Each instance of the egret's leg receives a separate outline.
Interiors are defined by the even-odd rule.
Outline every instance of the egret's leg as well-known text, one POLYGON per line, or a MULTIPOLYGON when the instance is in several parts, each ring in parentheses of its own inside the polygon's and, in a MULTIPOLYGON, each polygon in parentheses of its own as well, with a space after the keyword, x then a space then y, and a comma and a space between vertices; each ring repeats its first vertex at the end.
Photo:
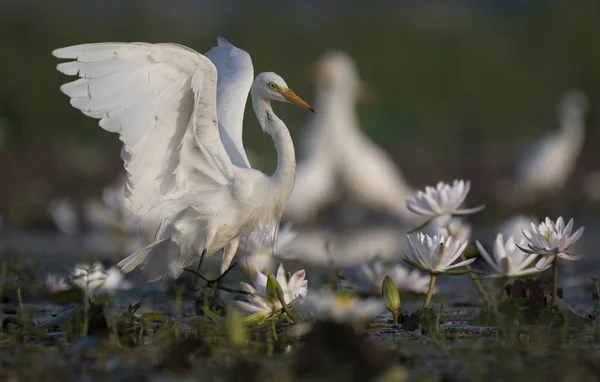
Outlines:
POLYGON ((212 308, 218 297, 218 293, 221 289, 221 283, 226 274, 234 267, 236 263, 231 264, 239 245, 239 236, 232 240, 223 248, 221 268, 221 275, 214 281, 215 283, 213 293, 213 297, 211 303, 212 308))
POLYGON ((196 276, 193 283, 197 283, 197 281, 201 266, 203 262, 203 261, 207 254, 207 250, 210 246, 216 234, 216 230, 213 228, 207 228, 205 232, 206 232, 206 235, 204 243, 204 248, 201 254, 196 273, 196 276))
POLYGON ((201 254, 201 255, 197 268, 196 274, 194 279, 194 283, 197 283, 197 281, 201 266, 204 259, 206 255, 206 249, 204 249, 201 254))
POLYGON ((238 236, 232 240, 224 247, 222 261, 220 270, 222 276, 230 265, 234 257, 236 252, 239 245, 240 240, 238 236))

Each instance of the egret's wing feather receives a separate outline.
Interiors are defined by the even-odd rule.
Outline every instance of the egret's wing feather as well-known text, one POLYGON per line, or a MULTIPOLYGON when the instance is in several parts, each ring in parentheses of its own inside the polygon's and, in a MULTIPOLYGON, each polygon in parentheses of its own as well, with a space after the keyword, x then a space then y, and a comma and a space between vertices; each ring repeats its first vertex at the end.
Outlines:
POLYGON ((218 73, 217 100, 217 110, 220 136, 224 146, 233 164, 242 167, 251 168, 243 144, 242 136, 244 111, 248 96, 253 80, 253 67, 250 55, 246 52, 236 47, 223 38, 219 37, 217 46, 208 51, 206 55, 213 63, 217 69, 218 73))
POLYGON ((128 174, 126 195, 128 208, 137 215, 167 218, 182 208, 176 202, 193 193, 196 200, 203 200, 202 190, 229 185, 232 175, 232 165, 220 141, 217 125, 216 96, 217 72, 211 61, 191 49, 174 44, 122 43, 101 43, 74 46, 58 49, 52 53, 57 57, 75 60, 57 65, 58 70, 69 75, 79 75, 80 79, 62 86, 61 90, 71 98, 71 104, 89 116, 100 119, 99 125, 105 130, 118 133, 123 142, 122 157, 128 174), (197 186, 201 178, 203 188, 197 186))

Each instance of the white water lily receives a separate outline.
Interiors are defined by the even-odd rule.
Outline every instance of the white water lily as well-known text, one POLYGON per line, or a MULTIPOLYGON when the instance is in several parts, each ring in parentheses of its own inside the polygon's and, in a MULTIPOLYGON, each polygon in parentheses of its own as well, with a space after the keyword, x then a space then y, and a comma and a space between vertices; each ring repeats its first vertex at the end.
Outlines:
MULTIPOLYGON (((537 254, 527 254, 519 249, 513 236, 509 237, 505 242, 502 234, 498 234, 494 243, 493 250, 493 255, 490 255, 483 247, 479 241, 476 241, 476 244, 482 257, 490 266, 497 276, 507 278, 516 278, 528 276, 532 274, 538 273, 548 268, 550 264, 541 269, 531 266, 538 256, 537 254)), ((520 244, 524 245, 524 240, 521 240, 520 244)))
MULTIPOLYGON (((242 289, 251 294, 244 296, 248 301, 234 301, 239 308, 248 313, 265 313, 269 314, 274 313, 282 309, 281 303, 277 300, 270 304, 267 299, 267 284, 268 276, 260 272, 257 272, 252 286, 244 282, 241 282, 242 289)), ((304 297, 307 293, 307 283, 304 270, 300 270, 295 273, 288 279, 287 279, 283 265, 280 264, 278 269, 276 278, 281 287, 284 297, 285 304, 290 304, 298 298, 304 297)))
POLYGON ((435 218, 443 217, 448 218, 454 215, 465 215, 475 213, 482 210, 483 206, 462 209, 458 208, 463 204, 470 189, 470 181, 458 180, 454 180, 451 185, 439 181, 435 187, 427 186, 424 191, 419 191, 410 198, 406 203, 409 210, 419 215, 435 218))
POLYGON ((429 275, 425 275, 416 269, 410 270, 403 266, 398 264, 385 264, 381 261, 376 261, 369 264, 364 264, 360 266, 355 274, 359 290, 370 293, 381 294, 381 286, 385 277, 389 275, 399 291, 418 293, 422 294, 427 293, 430 277, 429 275))
POLYGON ((405 253, 407 258, 404 260, 416 267, 434 274, 445 273, 451 273, 450 269, 456 268, 467 265, 475 261, 475 258, 470 259, 453 264, 459 257, 467 246, 467 242, 456 241, 451 237, 446 237, 439 235, 430 236, 422 233, 417 233, 417 239, 414 243, 408 235, 408 247, 405 253))
POLYGON ((290 224, 288 224, 279 229, 275 246, 273 237, 267 237, 260 231, 253 231, 248 235, 242 235, 239 247, 244 252, 244 257, 240 260, 240 264, 249 275, 254 275, 258 272, 268 274, 273 272, 275 264, 274 255, 278 253, 297 236, 298 232, 293 230, 290 224))
POLYGON ((582 256, 569 253, 566 251, 583 235, 584 227, 579 228, 574 234, 571 234, 573 227, 573 219, 571 219, 566 226, 562 217, 557 218, 556 223, 547 217, 544 221, 537 226, 532 223, 530 230, 522 230, 527 241, 525 246, 518 245, 521 250, 527 253, 545 256, 537 263, 536 267, 543 268, 547 266, 553 262, 556 256, 569 260, 580 260, 582 256))
POLYGON ((328 290, 324 290, 318 293, 311 293, 307 295, 303 302, 302 307, 304 310, 310 312, 316 319, 324 321, 332 321, 342 323, 365 323, 371 320, 381 313, 385 308, 385 303, 380 299, 373 298, 361 299, 348 294, 334 293, 328 290))
POLYGON ((118 267, 111 267, 105 270, 104 266, 98 263, 91 264, 77 264, 69 278, 65 278, 52 274, 47 275, 45 284, 48 291, 52 293, 70 289, 74 286, 82 290, 88 295, 93 295, 98 293, 113 292, 117 290, 127 290, 132 288, 132 283, 126 280, 118 267))
POLYGON ((73 287, 66 278, 60 276, 55 274, 46 274, 45 285, 46 290, 50 293, 56 293, 67 290, 72 289, 73 287))

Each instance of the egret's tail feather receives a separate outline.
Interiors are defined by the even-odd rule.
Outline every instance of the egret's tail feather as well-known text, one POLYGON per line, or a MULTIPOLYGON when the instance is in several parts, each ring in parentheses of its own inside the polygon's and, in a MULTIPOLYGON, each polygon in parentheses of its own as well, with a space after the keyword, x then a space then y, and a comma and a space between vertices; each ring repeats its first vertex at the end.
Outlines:
POLYGON ((169 237, 155 242, 122 260, 118 265, 125 274, 140 266, 142 271, 148 278, 149 283, 162 279, 164 280, 172 278, 177 278, 183 271, 185 264, 183 263, 179 248, 169 237))
POLYGON ((120 267, 123 273, 128 273, 132 271, 141 263, 146 259, 154 247, 158 246, 163 242, 171 239, 165 239, 159 240, 132 254, 118 263, 117 266, 120 267))

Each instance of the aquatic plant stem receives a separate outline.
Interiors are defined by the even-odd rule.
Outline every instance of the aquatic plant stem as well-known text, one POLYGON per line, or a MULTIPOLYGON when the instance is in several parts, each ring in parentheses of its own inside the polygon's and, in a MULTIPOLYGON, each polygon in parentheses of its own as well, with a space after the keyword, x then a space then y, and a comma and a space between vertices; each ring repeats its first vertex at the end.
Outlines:
POLYGON ((424 302, 422 308, 423 309, 427 308, 431 300, 433 293, 436 279, 436 275, 435 274, 431 274, 431 276, 428 291, 424 302))
MULTIPOLYGON (((465 265, 465 267, 468 272, 468 274, 472 281, 476 289, 484 301, 485 305, 487 306, 491 306, 491 305, 484 291, 482 286, 477 279, 474 274, 470 265, 471 264, 469 264, 465 265)), ((468 260, 467 259, 463 252, 460 256, 463 261, 464 261, 468 260)))
POLYGON ((552 299, 551 306, 555 307, 557 304, 558 282, 558 264, 557 259, 559 258, 555 256, 555 257, 552 264, 553 266, 553 282, 552 299))
POLYGON ((502 277, 500 280, 500 291, 497 298, 497 303, 501 302, 501 301, 504 296, 504 294, 507 282, 508 282, 508 278, 506 277, 502 277))

